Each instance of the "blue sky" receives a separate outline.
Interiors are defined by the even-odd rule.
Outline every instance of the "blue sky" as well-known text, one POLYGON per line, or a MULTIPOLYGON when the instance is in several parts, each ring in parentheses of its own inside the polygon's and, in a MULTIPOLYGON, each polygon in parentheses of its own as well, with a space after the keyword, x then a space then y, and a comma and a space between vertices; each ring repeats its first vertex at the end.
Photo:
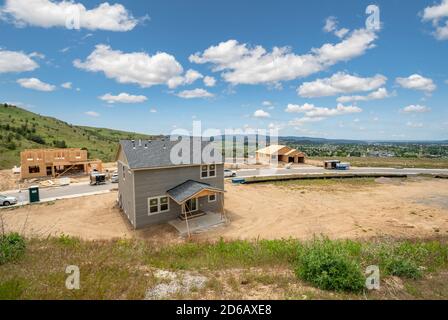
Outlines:
POLYGON ((111 1, 105 6, 102 1, 76 0, 72 3, 46 0, 8 0, 2 2, 0 25, 0 96, 2 101, 19 104, 34 112, 55 117, 74 124, 113 128, 155 134, 169 134, 173 128, 191 129, 193 119, 202 121, 202 128, 278 128, 281 135, 383 140, 448 139, 448 24, 448 1, 297 1, 124 1, 111 1), (380 30, 366 28, 366 7, 373 4, 379 9, 380 30), (64 22, 75 14, 79 19, 79 27, 67 29, 64 22))

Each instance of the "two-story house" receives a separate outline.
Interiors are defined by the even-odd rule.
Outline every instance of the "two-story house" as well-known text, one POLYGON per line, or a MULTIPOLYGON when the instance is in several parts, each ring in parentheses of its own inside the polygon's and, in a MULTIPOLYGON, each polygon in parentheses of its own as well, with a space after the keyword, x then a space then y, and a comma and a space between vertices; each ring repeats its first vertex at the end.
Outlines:
MULTIPOLYGON (((179 217, 184 219, 191 218, 211 212, 217 213, 222 212, 224 204, 224 167, 221 154, 213 148, 214 161, 207 161, 200 157, 199 161, 193 159, 193 139, 191 139, 191 148, 187 157, 183 156, 184 162, 173 161, 173 155, 177 156, 173 150, 179 142, 166 138, 157 140, 126 140, 120 141, 119 149, 117 155, 117 161, 119 180, 119 191, 118 200, 121 208, 135 229, 152 224, 165 222, 179 217)), ((210 142, 204 141, 199 140, 199 150, 194 151, 200 153, 204 150, 210 150, 210 142)))
POLYGON ((58 148, 54 149, 27 149, 22 151, 20 156, 21 160, 21 178, 54 177, 61 176, 65 174, 76 173, 82 172, 87 174, 94 170, 101 171, 102 169, 102 161, 97 159, 92 160, 88 158, 87 150, 85 150, 78 148, 58 148))

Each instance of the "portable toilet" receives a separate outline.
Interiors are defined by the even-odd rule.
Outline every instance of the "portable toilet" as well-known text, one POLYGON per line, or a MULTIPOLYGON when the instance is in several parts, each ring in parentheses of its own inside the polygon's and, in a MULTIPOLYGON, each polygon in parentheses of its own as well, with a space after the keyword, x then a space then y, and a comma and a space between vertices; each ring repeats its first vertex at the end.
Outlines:
POLYGON ((40 201, 39 192, 39 187, 37 186, 30 186, 29 189, 29 202, 31 203, 38 202, 40 201))

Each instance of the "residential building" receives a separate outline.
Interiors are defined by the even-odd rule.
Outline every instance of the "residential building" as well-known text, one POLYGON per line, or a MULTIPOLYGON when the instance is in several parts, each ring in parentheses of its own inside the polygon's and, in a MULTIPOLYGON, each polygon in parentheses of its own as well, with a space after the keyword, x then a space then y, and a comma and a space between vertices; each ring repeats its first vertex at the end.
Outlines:
POLYGON ((167 222, 175 218, 189 219, 212 212, 216 213, 223 212, 224 200, 224 167, 221 154, 211 146, 210 141, 203 141, 199 138, 189 139, 187 150, 182 149, 182 161, 179 161, 179 142, 167 138, 155 140, 124 140, 120 142, 117 158, 117 163, 119 179, 119 192, 118 199, 120 207, 135 229, 158 223, 167 222), (204 160, 203 153, 211 149, 210 154, 214 160, 204 160))

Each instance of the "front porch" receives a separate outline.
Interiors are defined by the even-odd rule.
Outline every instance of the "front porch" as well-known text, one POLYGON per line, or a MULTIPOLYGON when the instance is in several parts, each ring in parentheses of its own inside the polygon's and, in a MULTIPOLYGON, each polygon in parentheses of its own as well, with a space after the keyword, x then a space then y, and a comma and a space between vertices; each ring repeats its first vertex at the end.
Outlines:
POLYGON ((182 220, 180 217, 176 219, 167 222, 172 226, 178 231, 181 236, 188 236, 194 233, 201 233, 220 226, 226 223, 227 219, 220 213, 208 212, 202 212, 201 216, 188 217, 188 223, 187 225, 186 220, 182 220))
POLYGON ((183 183, 167 191, 167 195, 181 207, 179 218, 170 222, 181 234, 186 233, 190 236, 192 232, 203 229, 212 225, 219 224, 226 221, 224 209, 224 198, 223 196, 224 190, 205 183, 192 180, 188 180, 183 183), (218 215, 214 212, 220 212, 218 215))

